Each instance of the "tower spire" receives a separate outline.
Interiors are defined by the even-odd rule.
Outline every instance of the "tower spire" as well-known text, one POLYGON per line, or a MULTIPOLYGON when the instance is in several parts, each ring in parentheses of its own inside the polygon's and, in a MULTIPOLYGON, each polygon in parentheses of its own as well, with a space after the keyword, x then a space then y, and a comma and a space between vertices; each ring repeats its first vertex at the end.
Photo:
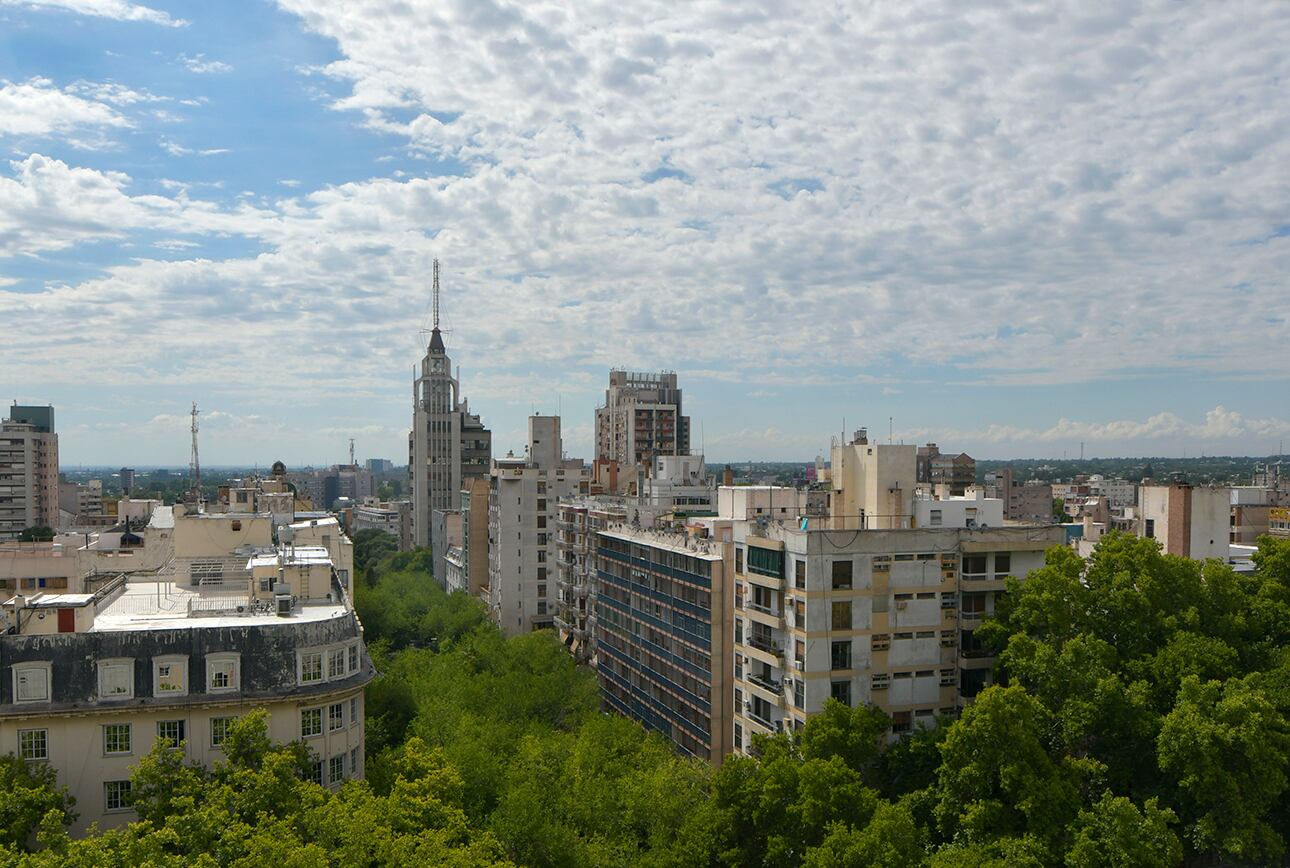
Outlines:
POLYGON ((197 404, 193 401, 191 413, 191 434, 192 442, 191 446, 190 473, 193 490, 193 497, 197 511, 201 512, 201 502, 202 496, 201 487, 200 466, 198 454, 198 416, 199 412, 197 404))
POLYGON ((439 261, 436 257, 433 261, 433 329, 437 331, 439 328, 439 301, 440 297, 439 266, 439 261))

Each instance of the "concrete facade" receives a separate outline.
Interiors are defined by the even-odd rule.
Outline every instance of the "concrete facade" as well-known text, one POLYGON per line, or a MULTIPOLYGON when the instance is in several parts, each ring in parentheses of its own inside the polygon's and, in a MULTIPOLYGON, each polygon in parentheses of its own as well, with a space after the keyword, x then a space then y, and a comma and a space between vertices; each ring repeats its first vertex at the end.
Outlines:
POLYGON ((649 468, 657 457, 670 455, 683 456, 690 454, 690 418, 683 414, 682 393, 675 372, 647 373, 612 370, 604 405, 596 409, 596 460, 616 461, 623 470, 643 465, 649 468))
POLYGON ((1176 483, 1163 485, 1143 485, 1139 490, 1140 506, 1138 520, 1138 535, 1159 540, 1165 553, 1201 560, 1211 558, 1228 559, 1231 517, 1231 491, 1227 488, 1194 486, 1176 483))
POLYGON ((25 406, 14 404, 10 409, 9 418, 0 423, 0 540, 16 539, 25 528, 40 526, 55 528, 59 527, 59 467, 58 444, 53 407, 25 406))

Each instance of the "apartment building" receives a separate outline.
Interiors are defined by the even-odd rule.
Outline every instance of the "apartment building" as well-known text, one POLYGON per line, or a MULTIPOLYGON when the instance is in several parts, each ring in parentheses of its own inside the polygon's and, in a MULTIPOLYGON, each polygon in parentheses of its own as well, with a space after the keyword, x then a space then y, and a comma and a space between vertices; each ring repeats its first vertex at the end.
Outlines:
POLYGON ((1015 478, 1012 469, 1006 467, 985 473, 983 487, 985 497, 1002 500, 1004 507, 1004 517, 1011 521, 1047 523, 1052 520, 1053 489, 1051 485, 1038 480, 1020 481, 1015 478))
POLYGON ((459 379, 453 376, 451 363, 438 323, 438 290, 436 261, 435 320, 429 343, 414 380, 414 404, 413 427, 409 437, 409 469, 413 507, 413 546, 428 546, 431 542, 431 513, 435 510, 457 509, 461 491, 470 478, 488 478, 492 451, 492 435, 477 415, 470 412, 468 402, 461 396, 459 379))
POLYGON ((351 513, 351 531, 356 534, 364 530, 379 530, 397 540, 399 551, 409 551, 412 547, 412 501, 379 501, 369 497, 368 502, 355 506, 351 513))
POLYGON ((585 664, 595 661, 595 637, 592 628, 598 585, 596 574, 598 560, 596 538, 597 532, 627 522, 628 509, 626 500, 621 498, 579 496, 560 500, 556 522, 557 548, 556 566, 557 606, 555 621, 561 640, 570 650, 577 662, 585 664))
POLYGON ((590 470, 583 461, 563 458, 559 416, 530 416, 527 455, 519 458, 513 454, 494 460, 491 472, 488 511, 489 605, 496 623, 508 635, 553 627, 556 610, 555 578, 557 554, 556 519, 560 497, 589 493, 590 470))
POLYGON ((460 494, 462 538, 456 564, 460 571, 458 579, 449 581, 449 590, 461 590, 475 597, 485 597, 488 591, 489 577, 489 531, 490 511, 489 507, 491 486, 490 478, 471 477, 466 481, 460 494))
POLYGON ((1137 502, 1137 484, 1129 480, 1121 478, 1109 479, 1100 474, 1095 474, 1088 477, 1087 482, 1089 494, 1095 497, 1106 497, 1111 510, 1120 511, 1135 506, 1137 502))
MULTIPOLYGON (((364 774, 364 686, 375 676, 351 602, 349 580, 352 553, 334 520, 307 520, 283 530, 280 542, 259 546, 242 558, 241 570, 217 580, 202 571, 124 574, 67 591, 16 594, 3 604, 4 633, 0 638, 0 751, 51 765, 76 801, 78 833, 94 822, 105 828, 133 820, 129 802, 131 768, 162 738, 179 747, 188 759, 208 766, 222 758, 221 746, 231 720, 258 707, 269 712, 269 736, 277 742, 302 741, 314 751, 313 780, 330 787, 364 774)), ((229 526, 186 517, 178 506, 175 560, 205 558, 207 546, 196 553, 187 547, 208 532, 235 535, 229 526)))
POLYGON ((632 718, 670 739, 681 753, 719 764, 731 750, 731 718, 733 659, 732 607, 730 574, 732 545, 726 541, 701 536, 708 531, 695 527, 679 533, 619 525, 595 532, 598 590, 591 624, 595 634, 597 670, 603 706, 632 718))
POLYGON ((682 393, 675 372, 647 373, 612 370, 605 396, 605 404, 596 410, 596 460, 617 461, 620 468, 627 469, 642 465, 650 467, 658 456, 685 456, 690 454, 690 418, 683 414, 682 393))
POLYGON ((975 484, 975 460, 965 453, 951 454, 941 453, 936 443, 929 443, 916 449, 916 482, 928 485, 928 490, 944 496, 964 496, 968 488, 975 484))
POLYGON ((9 417, 0 423, 0 540, 17 539, 26 528, 39 526, 57 528, 59 523, 59 475, 58 438, 55 427, 55 415, 53 406, 24 406, 15 404, 10 407, 9 417))
POLYGON ((1230 544, 1247 545, 1256 545, 1259 537, 1269 532, 1271 513, 1277 494, 1275 490, 1260 486, 1235 486, 1229 489, 1231 495, 1229 540, 1230 544))
POLYGON ((766 734, 799 727, 831 697, 849 705, 873 704, 891 716, 896 734, 932 721, 936 715, 954 715, 989 682, 992 663, 973 634, 981 619, 992 613, 1006 575, 1023 576, 1042 565, 1045 549, 1065 542, 1061 527, 968 528, 964 526, 872 530, 801 529, 791 522, 735 524, 735 684, 734 749, 748 752, 754 732, 766 734))
POLYGON ((1231 489, 1224 487, 1200 487, 1182 483, 1141 485, 1137 532, 1139 536, 1159 540, 1165 553, 1201 560, 1209 558, 1228 559, 1231 521, 1231 489))
POLYGON ((101 479, 93 479, 83 483, 63 482, 59 484, 59 508, 61 512, 69 514, 74 520, 81 517, 104 516, 103 484, 101 479))
POLYGON ((1269 514, 1269 535, 1278 539, 1290 539, 1290 507, 1271 507, 1269 514))

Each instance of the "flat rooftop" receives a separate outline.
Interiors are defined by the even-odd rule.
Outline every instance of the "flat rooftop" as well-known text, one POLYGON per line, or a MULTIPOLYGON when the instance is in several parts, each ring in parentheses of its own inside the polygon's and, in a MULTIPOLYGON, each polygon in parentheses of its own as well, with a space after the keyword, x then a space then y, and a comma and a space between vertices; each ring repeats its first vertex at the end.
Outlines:
POLYGON ((298 602, 289 616, 279 616, 268 609, 252 610, 248 590, 238 590, 229 586, 212 586, 188 587, 166 581, 129 579, 121 591, 97 612, 91 632, 245 626, 323 621, 344 616, 349 611, 343 603, 323 600, 298 602), (236 611, 238 606, 243 606, 243 612, 236 611))

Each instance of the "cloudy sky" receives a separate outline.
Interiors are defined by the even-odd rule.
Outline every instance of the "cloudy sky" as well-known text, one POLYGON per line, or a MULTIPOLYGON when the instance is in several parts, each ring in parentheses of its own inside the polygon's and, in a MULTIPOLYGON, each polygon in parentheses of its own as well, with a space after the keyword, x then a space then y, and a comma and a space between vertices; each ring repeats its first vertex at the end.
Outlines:
POLYGON ((679 371, 695 433, 712 459, 810 459, 846 424, 995 457, 1087 454, 1275 453, 1290 424, 1290 2, 1102 2, 580 2, 300 0, 136 4, 127 0, 0 0, 0 385, 5 399, 56 404, 64 463, 186 463, 189 402, 202 406, 205 463, 339 461, 353 436, 359 455, 405 460, 413 367, 425 344, 431 259, 442 259, 444 324, 469 397, 503 449, 520 446, 528 413, 563 411, 569 452, 589 456, 592 412, 612 366, 679 371))

